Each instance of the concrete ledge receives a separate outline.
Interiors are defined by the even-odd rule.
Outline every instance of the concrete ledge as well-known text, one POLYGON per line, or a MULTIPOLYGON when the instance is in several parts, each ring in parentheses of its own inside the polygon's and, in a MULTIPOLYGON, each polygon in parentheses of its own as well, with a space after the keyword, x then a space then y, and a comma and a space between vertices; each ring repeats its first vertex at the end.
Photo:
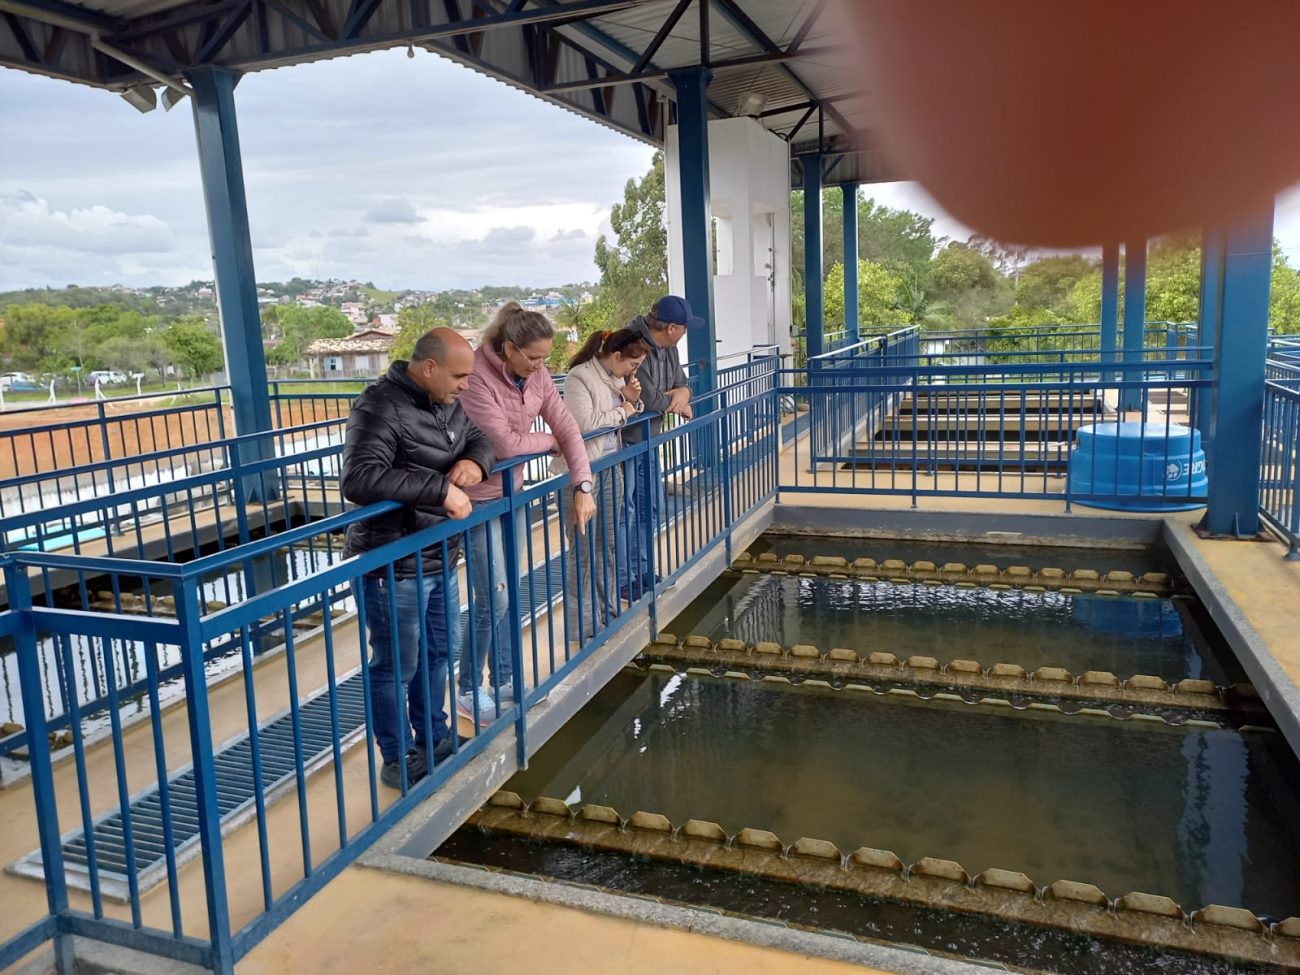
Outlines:
POLYGON ((783 533, 825 536, 849 536, 916 541, 1127 549, 1145 549, 1162 540, 1163 519, 1158 516, 1109 516, 1095 513, 1047 515, 992 511, 988 512, 824 507, 782 502, 775 509, 771 530, 783 533))
POLYGON ((985 965, 939 957, 922 950, 867 943, 850 937, 799 930, 776 923, 725 915, 718 912, 665 903, 654 899, 534 877, 434 861, 394 857, 379 865, 405 874, 563 906, 606 916, 664 927, 830 960, 855 964, 895 975, 986 975, 991 971, 1007 971, 1003 965, 985 965))
MULTIPOLYGON (((209 970, 183 962, 80 936, 68 936, 71 943, 75 975, 209 975, 209 970)), ((15 971, 12 975, 59 975, 53 947, 48 945, 34 957, 15 971)))
MULTIPOLYGON (((1254 629, 1241 606, 1232 598, 1223 582, 1198 551, 1190 525, 1179 519, 1169 519, 1164 525, 1162 540, 1175 557, 1205 608, 1248 675, 1260 698, 1293 749, 1300 753, 1300 690, 1270 650, 1267 641, 1254 629)), ((1255 542, 1219 541, 1215 545, 1249 545, 1255 542)))

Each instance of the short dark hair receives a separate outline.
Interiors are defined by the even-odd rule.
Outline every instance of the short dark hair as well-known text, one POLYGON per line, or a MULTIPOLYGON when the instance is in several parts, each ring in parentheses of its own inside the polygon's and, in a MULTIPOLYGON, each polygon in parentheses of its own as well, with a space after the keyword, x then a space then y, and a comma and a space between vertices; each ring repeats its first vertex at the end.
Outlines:
POLYGON ((416 342, 410 357, 411 363, 419 363, 431 358, 441 365, 446 357, 446 344, 435 328, 423 334, 416 342))

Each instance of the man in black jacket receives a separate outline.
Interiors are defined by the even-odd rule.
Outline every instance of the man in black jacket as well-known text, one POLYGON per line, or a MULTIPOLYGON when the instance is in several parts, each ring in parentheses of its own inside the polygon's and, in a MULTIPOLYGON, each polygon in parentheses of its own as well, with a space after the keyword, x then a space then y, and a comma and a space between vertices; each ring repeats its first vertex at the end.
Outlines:
MULTIPOLYGON (((495 461, 488 438, 466 416, 457 399, 466 388, 475 362, 470 344, 453 330, 439 327, 418 339, 409 362, 394 361, 386 376, 364 390, 353 405, 347 424, 342 466, 342 488, 346 499, 361 505, 397 500, 404 507, 349 526, 344 556, 356 555, 391 543, 447 519, 465 519, 472 510, 464 489, 487 477, 495 461)), ((374 733, 383 757, 382 782, 400 789, 404 758, 409 785, 424 777, 431 763, 445 759, 453 747, 443 703, 448 664, 460 644, 460 601, 455 567, 461 536, 394 561, 391 588, 386 565, 365 575, 361 585, 371 652, 369 671, 374 733), (420 613, 425 619, 426 653, 420 654, 420 613), (427 741, 426 720, 432 724, 432 741, 427 741)))

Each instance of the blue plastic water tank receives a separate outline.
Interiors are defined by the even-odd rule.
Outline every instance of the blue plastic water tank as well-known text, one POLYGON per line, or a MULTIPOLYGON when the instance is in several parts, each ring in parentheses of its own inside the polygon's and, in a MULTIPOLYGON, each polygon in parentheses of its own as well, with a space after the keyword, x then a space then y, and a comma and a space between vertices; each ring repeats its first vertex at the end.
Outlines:
POLYGON ((1109 422, 1080 427, 1076 434, 1076 445, 1070 456, 1068 478, 1070 494, 1133 495, 1134 501, 1079 501, 1087 506, 1116 510, 1149 511, 1185 510, 1201 507, 1203 502, 1181 501, 1190 495, 1204 497, 1207 491, 1205 459, 1198 430, 1179 425, 1133 422, 1109 422), (1170 501, 1153 500, 1158 495, 1169 495, 1170 501))

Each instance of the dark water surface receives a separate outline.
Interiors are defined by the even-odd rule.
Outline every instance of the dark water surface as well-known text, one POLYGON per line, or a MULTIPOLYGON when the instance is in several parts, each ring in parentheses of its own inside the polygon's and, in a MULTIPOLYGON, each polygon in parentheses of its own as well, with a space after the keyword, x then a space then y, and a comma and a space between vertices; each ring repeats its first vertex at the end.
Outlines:
POLYGON ((846 851, 865 845, 893 850, 907 863, 929 856, 959 860, 972 875, 992 866, 1023 871, 1041 885, 1061 878, 1095 883, 1114 898, 1134 890, 1171 896, 1189 910, 1211 903, 1245 907, 1278 918, 1300 913, 1300 766, 1279 734, 1126 723, 1100 718, 1055 716, 851 692, 675 675, 620 675, 507 786, 528 799, 540 795, 612 805, 627 815, 638 810, 661 812, 678 824, 691 817, 718 821, 731 833, 748 826, 774 830, 787 844, 804 835, 830 840, 846 851))
POLYGON ((845 932, 873 940, 923 948, 938 953, 1003 963, 1014 971, 1030 969, 1070 975, 1281 975, 1285 970, 1277 966, 1237 963, 1223 959, 1095 939, 1060 930, 1038 928, 819 888, 792 885, 672 862, 586 849, 564 843, 533 842, 465 827, 452 836, 436 853, 438 858, 498 867, 634 893, 650 892, 663 899, 818 929, 845 932))
POLYGON ((1190 676, 1228 684, 1242 679, 1239 666, 1202 636, 1192 601, 1078 595, 845 580, 751 573, 723 576, 666 628, 680 637, 693 632, 718 640, 729 636, 749 642, 811 643, 824 650, 841 646, 863 653, 882 650, 904 658, 918 653, 945 662, 956 658, 974 659, 988 667, 998 662, 1018 664, 1031 671, 1042 665, 1062 667, 1077 675, 1089 670, 1111 671, 1121 678, 1148 673, 1173 682, 1190 676))

